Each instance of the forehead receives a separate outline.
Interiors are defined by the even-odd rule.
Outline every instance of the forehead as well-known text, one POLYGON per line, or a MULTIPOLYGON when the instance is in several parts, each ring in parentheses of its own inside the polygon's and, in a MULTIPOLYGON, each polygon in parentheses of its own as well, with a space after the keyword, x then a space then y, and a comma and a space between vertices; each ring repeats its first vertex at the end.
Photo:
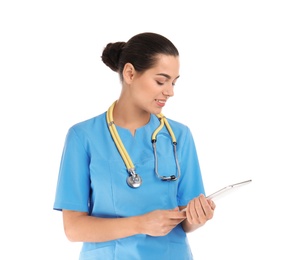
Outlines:
POLYGON ((150 69, 151 72, 156 73, 165 73, 175 78, 179 76, 179 67, 180 65, 179 60, 179 56, 163 55, 158 55, 156 61, 155 65, 150 69))

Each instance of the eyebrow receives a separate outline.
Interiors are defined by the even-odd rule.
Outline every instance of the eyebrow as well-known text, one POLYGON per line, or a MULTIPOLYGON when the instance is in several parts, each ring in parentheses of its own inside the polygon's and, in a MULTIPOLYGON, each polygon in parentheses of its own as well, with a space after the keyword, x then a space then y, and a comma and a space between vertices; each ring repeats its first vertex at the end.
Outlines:
MULTIPOLYGON (((167 79, 171 79, 171 76, 167 75, 169 74, 161 73, 157 73, 159 74, 155 74, 157 75, 166 77, 167 79)), ((175 80, 179 78, 181 76, 177 76, 175 79, 175 80)))

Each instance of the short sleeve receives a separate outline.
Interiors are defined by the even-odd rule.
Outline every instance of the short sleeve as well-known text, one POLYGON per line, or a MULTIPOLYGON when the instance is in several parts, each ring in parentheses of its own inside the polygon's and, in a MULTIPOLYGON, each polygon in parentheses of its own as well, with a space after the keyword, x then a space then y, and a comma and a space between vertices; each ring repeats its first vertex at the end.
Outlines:
POLYGON ((189 201, 198 196, 205 193, 201 172, 198 158, 194 140, 188 127, 184 137, 182 140, 180 148, 179 146, 181 157, 180 163, 181 171, 181 178, 179 179, 178 194, 178 202, 179 206, 185 206, 189 201))
POLYGON ((85 148, 84 141, 78 136, 76 131, 74 128, 70 128, 67 134, 61 160, 58 179, 55 198, 54 207, 55 210, 61 210, 63 209, 87 212, 89 211, 88 206, 90 190, 89 165, 89 157, 87 152, 85 148))

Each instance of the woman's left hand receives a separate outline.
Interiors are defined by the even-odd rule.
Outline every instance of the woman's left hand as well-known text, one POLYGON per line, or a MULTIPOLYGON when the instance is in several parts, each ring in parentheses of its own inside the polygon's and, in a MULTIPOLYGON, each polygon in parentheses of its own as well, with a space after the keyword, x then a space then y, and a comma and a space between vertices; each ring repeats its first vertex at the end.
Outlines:
POLYGON ((208 199, 203 195, 201 193, 201 195, 195 198, 190 201, 185 209, 187 218, 184 222, 188 221, 187 222, 189 223, 185 223, 184 228, 186 232, 191 231, 203 225, 209 220, 213 218, 214 212, 216 206, 214 202, 210 199, 208 199))

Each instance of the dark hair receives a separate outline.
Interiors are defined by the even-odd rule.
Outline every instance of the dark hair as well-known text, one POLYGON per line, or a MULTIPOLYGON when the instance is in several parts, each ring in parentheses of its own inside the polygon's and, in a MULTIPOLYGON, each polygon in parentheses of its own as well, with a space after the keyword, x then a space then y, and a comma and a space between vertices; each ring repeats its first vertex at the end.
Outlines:
POLYGON ((135 67, 136 71, 141 72, 141 73, 154 66, 157 60, 157 56, 161 54, 173 56, 179 56, 179 52, 172 42, 164 36, 154 33, 144 32, 146 33, 141 33, 134 36, 126 42, 122 42, 108 43, 104 49, 101 57, 103 62, 114 71, 119 73, 121 80, 124 66, 127 63, 131 63, 135 67))

